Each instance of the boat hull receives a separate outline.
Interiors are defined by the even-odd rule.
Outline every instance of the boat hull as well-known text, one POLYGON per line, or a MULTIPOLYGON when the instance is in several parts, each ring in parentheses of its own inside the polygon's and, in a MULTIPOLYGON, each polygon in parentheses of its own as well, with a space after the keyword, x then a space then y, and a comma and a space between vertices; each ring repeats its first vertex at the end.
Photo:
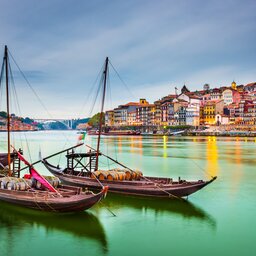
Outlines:
MULTIPOLYGON (((88 209, 101 200, 104 196, 104 191, 102 191, 97 194, 91 193, 93 194, 87 194, 83 192, 77 193, 75 192, 63 193, 61 197, 57 197, 55 193, 44 191, 21 191, 2 189, 0 187, 0 199, 1 201, 33 209, 42 211, 55 212, 74 212, 83 211, 88 209)), ((73 188, 78 189, 79 188, 73 188)))
MULTIPOLYGON (((188 196, 194 193, 203 188, 212 182, 217 178, 215 177, 208 181, 178 182, 167 184, 162 183, 161 181, 166 181, 171 179, 165 178, 150 177, 146 177, 143 180, 139 181, 100 181, 104 186, 108 186, 108 191, 112 193, 128 195, 137 196, 172 198, 179 198, 188 196)), ((82 187, 86 187, 92 189, 99 190, 101 186, 97 180, 89 177, 84 177, 62 173, 58 171, 58 169, 45 161, 44 163, 47 169, 54 175, 58 177, 64 183, 70 185, 82 187)))

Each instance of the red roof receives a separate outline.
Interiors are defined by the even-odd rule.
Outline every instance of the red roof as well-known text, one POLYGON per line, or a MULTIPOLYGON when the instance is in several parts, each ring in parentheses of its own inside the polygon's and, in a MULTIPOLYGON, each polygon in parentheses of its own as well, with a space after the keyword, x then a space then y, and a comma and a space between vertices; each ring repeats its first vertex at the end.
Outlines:
POLYGON ((251 82, 253 83, 250 83, 246 85, 245 86, 245 87, 249 87, 254 86, 256 85, 256 82, 251 82))

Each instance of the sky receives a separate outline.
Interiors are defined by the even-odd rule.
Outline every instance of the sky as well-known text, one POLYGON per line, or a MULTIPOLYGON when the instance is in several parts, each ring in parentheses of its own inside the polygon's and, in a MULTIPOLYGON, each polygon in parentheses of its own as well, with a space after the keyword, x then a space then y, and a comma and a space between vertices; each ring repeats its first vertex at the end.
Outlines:
MULTIPOLYGON (((79 0, 46 0, 42 1, 26 0, 0 0, 1 7, 0 24, 0 55, 2 59, 5 44, 33 89, 32 91, 20 75, 16 66, 11 64, 17 93, 18 103, 14 103, 16 96, 12 96, 12 109, 15 113, 36 118, 67 118, 88 117, 99 110, 99 103, 92 109, 94 93, 97 87, 96 79, 107 55, 121 78, 120 81, 114 70, 110 68, 110 88, 105 109, 111 109, 125 103, 145 98, 151 103, 168 94, 175 94, 175 86, 180 90, 184 83, 191 91, 202 89, 205 83, 209 83, 211 88, 229 85, 234 80, 239 84, 245 84, 256 81, 256 0, 250 0, 189 0, 185 1, 165 0, 95 0, 91 1, 79 0)), ((1 96, 0 108, 4 108, 4 96, 1 96)))

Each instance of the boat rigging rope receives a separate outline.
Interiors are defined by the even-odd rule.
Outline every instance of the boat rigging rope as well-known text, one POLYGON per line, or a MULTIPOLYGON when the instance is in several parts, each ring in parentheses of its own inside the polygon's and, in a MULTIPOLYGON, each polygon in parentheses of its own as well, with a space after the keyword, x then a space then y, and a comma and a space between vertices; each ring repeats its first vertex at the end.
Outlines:
MULTIPOLYGON (((40 208, 39 202, 37 200, 39 193, 36 191, 33 198, 35 203, 39 210, 40 209, 41 211, 45 210, 41 207, 40 208)), ((48 207, 50 209, 54 212, 57 212, 57 210, 55 210, 48 202, 47 204, 47 199, 45 198, 48 198, 48 193, 47 193, 44 198, 44 202, 48 207)))
MULTIPOLYGON (((49 117, 53 120, 55 120, 51 114, 48 110, 47 108, 39 96, 33 88, 32 86, 26 77, 24 73, 21 69, 11 53, 9 49, 8 48, 8 52, 11 57, 11 58, 18 69, 21 75, 25 81, 28 86, 31 90, 37 99, 38 101, 46 112, 49 117)), ((62 134, 65 138, 67 142, 68 141, 71 142, 67 136, 63 131, 62 134)))
MULTIPOLYGON (((168 194, 170 196, 168 197, 173 197, 178 199, 180 200, 184 200, 183 198, 176 196, 160 187, 159 185, 151 180, 146 178, 143 176, 142 176, 144 179, 152 183, 160 190, 168 194)), ((136 172, 134 171, 130 168, 122 164, 117 161, 115 162, 125 168, 129 169, 132 172, 136 172)), ((108 156, 102 153, 100 153, 104 156, 108 158, 113 161, 115 161, 115 160, 108 156)), ((86 146, 94 150, 96 150, 87 145, 86 146)))
MULTIPOLYGON (((212 178, 214 178, 214 176, 213 176, 207 171, 194 161, 193 159, 189 158, 189 159, 194 165, 198 167, 198 169, 204 173, 205 174, 206 174, 212 178)), ((182 150, 181 149, 177 148, 180 153, 185 157, 187 156, 182 152, 182 150)))
POLYGON ((127 85, 123 80, 115 68, 109 60, 110 65, 113 69, 117 75, 120 80, 123 84, 127 90, 134 99, 138 97, 136 96, 132 93, 127 85))
POLYGON ((36 191, 33 198, 35 203, 38 208, 39 209, 43 211, 43 210, 40 206, 37 201, 37 194, 38 194, 36 191))
POLYGON ((179 197, 174 195, 160 187, 158 184, 147 178, 143 176, 141 177, 147 181, 152 182, 153 182, 156 187, 158 187, 158 189, 164 192, 170 196, 168 197, 173 197, 180 200, 185 200, 181 197, 179 197))
MULTIPOLYGON (((88 100, 91 100, 92 97, 91 97, 96 84, 97 83, 100 76, 100 74, 102 74, 104 67, 104 65, 102 65, 102 67, 97 76, 89 91, 88 95, 82 106, 81 111, 79 114, 80 117, 84 111, 84 109, 87 102, 88 104, 88 100)), ((90 117, 90 115, 92 111, 92 110, 90 110, 89 115, 90 117)), ((91 106, 91 107, 93 110, 94 106, 91 106)), ((97 96, 96 97, 97 99, 97 96)))
POLYGON ((47 193, 44 199, 46 200, 44 201, 47 206, 54 212, 56 212, 58 211, 53 208, 55 207, 53 207, 48 203, 47 202, 48 197, 48 193, 47 193))
MULTIPOLYGON (((0 80, 0 104, 4 101, 2 99, 3 97, 2 89, 3 90, 2 82, 4 75, 3 76, 4 72, 3 74, 4 70, 4 61, 3 61, 1 69, 0 80)), ((0 105, 0 109, 2 109, 1 105, 0 105)))
MULTIPOLYGON (((19 116, 22 116, 21 110, 19 102, 17 95, 16 87, 15 84, 13 76, 12 69, 10 63, 11 62, 8 62, 9 64, 10 79, 11 78, 10 80, 12 84, 12 87, 11 87, 13 91, 14 98, 17 100, 13 101, 16 103, 16 106, 18 113, 19 116)), ((29 157, 29 158, 32 163, 32 160, 29 144, 25 131, 23 134, 24 136, 29 157)), ((23 144, 22 141, 21 136, 20 136, 21 148, 23 148, 23 144)), ((14 138, 13 141, 15 141, 14 138)), ((20 133, 18 134, 20 135, 20 133)))
POLYGON ((97 181, 101 186, 103 189, 104 187, 104 186, 93 172, 91 172, 91 173, 97 181))

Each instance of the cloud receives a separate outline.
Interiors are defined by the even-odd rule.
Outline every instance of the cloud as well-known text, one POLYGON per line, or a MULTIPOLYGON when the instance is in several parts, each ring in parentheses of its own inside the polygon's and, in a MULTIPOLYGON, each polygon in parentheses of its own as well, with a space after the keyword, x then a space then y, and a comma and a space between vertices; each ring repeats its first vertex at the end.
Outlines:
MULTIPOLYGON (((4 10, 0 18, 0 46, 7 44, 18 63, 47 106, 57 115, 73 115, 77 113, 83 104, 97 75, 103 64, 105 57, 109 56, 111 61, 123 79, 128 85, 134 96, 127 92, 115 102, 138 100, 131 97, 146 97, 151 99, 164 96, 172 84, 180 86, 185 82, 192 88, 197 89, 207 82, 213 85, 227 83, 231 80, 236 79, 242 83, 249 80, 255 82, 255 59, 256 55, 255 46, 256 28, 255 1, 204 1, 200 0, 188 1, 150 1, 142 0, 120 1, 112 0, 107 2, 102 0, 88 1, 78 0, 74 2, 70 0, 41 1, 36 4, 31 0, 0 1, 4 10)), ((113 96, 117 96, 121 82, 113 82, 113 96)), ((34 107, 34 112, 40 113, 39 108, 34 107)), ((25 110, 31 113, 31 109, 27 106, 25 110)))

